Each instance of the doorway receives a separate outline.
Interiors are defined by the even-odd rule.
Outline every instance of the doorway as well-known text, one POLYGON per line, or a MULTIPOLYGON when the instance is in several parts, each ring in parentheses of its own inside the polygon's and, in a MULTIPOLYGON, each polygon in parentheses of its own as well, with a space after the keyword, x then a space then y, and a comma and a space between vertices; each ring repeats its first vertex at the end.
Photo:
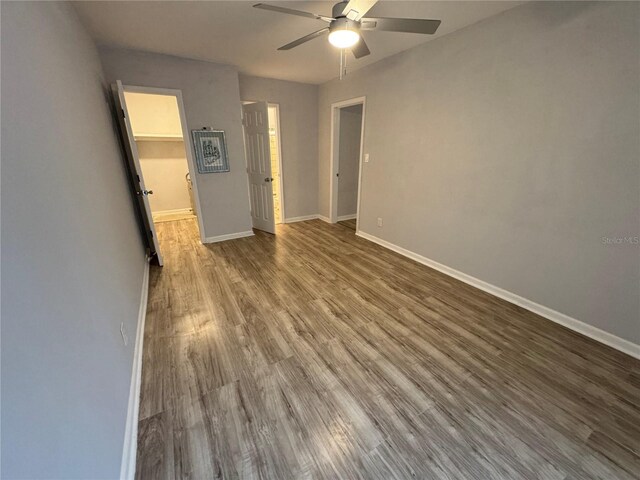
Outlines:
POLYGON ((197 218, 193 192, 193 183, 190 175, 176 98, 172 96, 125 91, 125 97, 146 187, 151 193, 149 200, 154 223, 197 218))
POLYGON ((276 225, 284 222, 284 207, 283 194, 282 169, 280 126, 279 104, 268 103, 269 134, 271 155, 271 172, 273 179, 274 220, 276 225))
POLYGON ((242 110, 243 127, 252 223, 253 228, 273 234, 276 234, 275 224, 283 223, 285 219, 284 202, 284 191, 280 131, 279 104, 270 104, 265 101, 243 101, 242 110))
POLYGON ((360 201, 365 112, 366 97, 361 97, 332 104, 331 117, 331 141, 332 145, 331 156, 330 203, 330 223, 339 223, 357 231, 360 201))
POLYGON ((193 232, 197 231, 202 242, 204 231, 195 175, 195 170, 187 128, 181 91, 177 90, 146 87, 125 86, 118 80, 113 88, 116 105, 121 111, 120 124, 135 192, 140 203, 143 227, 146 232, 150 253, 162 266, 162 258, 156 224, 181 220, 193 221, 193 232))

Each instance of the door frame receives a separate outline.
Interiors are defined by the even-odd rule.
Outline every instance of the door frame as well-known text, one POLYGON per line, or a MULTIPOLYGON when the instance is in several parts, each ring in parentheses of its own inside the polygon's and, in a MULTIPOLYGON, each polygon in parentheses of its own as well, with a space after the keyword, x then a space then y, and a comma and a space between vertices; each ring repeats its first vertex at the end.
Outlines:
POLYGON ((196 178, 197 172, 193 156, 193 151, 189 131, 187 126, 186 117, 182 94, 182 90, 153 87, 127 85, 123 85, 124 92, 171 96, 176 97, 182 132, 183 139, 187 160, 187 164, 191 180, 197 217, 201 243, 205 244, 205 233, 201 207, 196 178))
POLYGON ((275 107, 276 113, 276 128, 278 152, 278 157, 280 177, 279 182, 279 193, 281 216, 281 224, 284 224, 286 219, 284 201, 284 176, 282 154, 281 142, 280 117, 280 105, 277 103, 267 102, 268 107, 275 107))
POLYGON ((331 135, 330 142, 331 146, 330 155, 330 202, 329 217, 330 223, 336 223, 338 220, 338 179, 337 174, 339 170, 340 109, 356 105, 362 105, 362 123, 361 127, 358 175, 357 203, 356 218, 356 231, 358 231, 359 223, 362 181, 362 170, 364 143, 364 138, 366 111, 366 96, 361 96, 337 102, 331 104, 331 135))

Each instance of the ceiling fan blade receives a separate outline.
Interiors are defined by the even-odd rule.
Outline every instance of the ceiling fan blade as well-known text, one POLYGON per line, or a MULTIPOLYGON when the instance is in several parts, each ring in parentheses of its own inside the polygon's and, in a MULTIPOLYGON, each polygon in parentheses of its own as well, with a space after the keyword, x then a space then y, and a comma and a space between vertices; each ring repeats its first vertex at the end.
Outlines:
POLYGON ((278 48, 278 50, 289 50, 295 47, 318 37, 328 34, 329 28, 327 27, 322 29, 300 38, 290 43, 278 48))
POLYGON ((253 7, 256 8, 273 11, 281 13, 299 16, 330 22, 334 20, 332 17, 325 16, 303 11, 297 10, 276 6, 260 3, 253 5, 253 7))
POLYGON ((362 35, 360 35, 360 39, 351 49, 356 59, 358 59, 368 55, 371 53, 362 35))
POLYGON ((361 29, 368 30, 399 32, 427 34, 434 34, 441 23, 441 20, 419 19, 397 18, 362 18, 361 23, 361 29))
POLYGON ((350 0, 346 6, 343 11, 343 15, 344 15, 351 20, 360 20, 377 2, 377 0, 350 0))

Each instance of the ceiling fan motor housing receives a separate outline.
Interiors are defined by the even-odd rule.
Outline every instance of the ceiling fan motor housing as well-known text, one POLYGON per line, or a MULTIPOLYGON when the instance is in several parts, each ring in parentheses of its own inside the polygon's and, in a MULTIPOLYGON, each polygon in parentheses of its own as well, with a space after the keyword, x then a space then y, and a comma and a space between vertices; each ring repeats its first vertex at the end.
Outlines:
POLYGON ((335 4, 332 8, 332 17, 336 19, 340 18, 345 16, 343 12, 348 2, 349 1, 342 1, 340 2, 335 4))
POLYGON ((348 30, 352 31, 359 32, 360 28, 360 22, 354 21, 349 19, 345 17, 339 17, 330 23, 329 28, 331 32, 338 30, 348 30))

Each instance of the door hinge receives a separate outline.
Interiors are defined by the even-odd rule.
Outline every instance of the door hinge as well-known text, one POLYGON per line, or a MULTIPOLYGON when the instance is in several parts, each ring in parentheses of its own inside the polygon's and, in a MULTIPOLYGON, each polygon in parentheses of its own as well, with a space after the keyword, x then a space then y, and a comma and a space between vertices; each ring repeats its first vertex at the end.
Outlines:
POLYGON ((137 181, 140 182, 140 176, 138 175, 136 175, 137 181))
POLYGON ((125 118, 126 118, 125 112, 124 109, 121 109, 122 117, 125 118))

